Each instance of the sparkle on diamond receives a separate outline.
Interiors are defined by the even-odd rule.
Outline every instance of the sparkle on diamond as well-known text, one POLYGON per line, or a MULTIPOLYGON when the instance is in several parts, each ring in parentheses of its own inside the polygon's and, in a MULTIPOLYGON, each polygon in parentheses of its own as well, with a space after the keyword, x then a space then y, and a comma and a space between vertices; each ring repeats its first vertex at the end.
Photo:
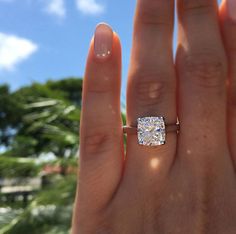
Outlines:
POLYGON ((166 135, 165 131, 165 127, 164 118, 162 117, 146 117, 142 118, 139 118, 138 121, 138 141, 140 145, 155 146, 161 145, 165 144, 165 135, 166 135))

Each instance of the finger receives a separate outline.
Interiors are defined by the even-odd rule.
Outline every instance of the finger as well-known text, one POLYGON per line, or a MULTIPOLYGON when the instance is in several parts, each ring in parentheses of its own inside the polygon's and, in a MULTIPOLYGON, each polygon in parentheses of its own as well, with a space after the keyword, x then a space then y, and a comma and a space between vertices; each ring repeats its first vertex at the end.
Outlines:
POLYGON ((216 0, 178 0, 179 30, 179 35, 177 56, 176 60, 179 80, 179 116, 181 124, 180 141, 180 155, 187 160, 194 159, 194 166, 203 160, 212 160, 206 157, 214 157, 212 163, 217 161, 216 156, 223 155, 218 161, 223 159, 227 155, 226 118, 226 86, 227 68, 225 52, 221 36, 220 29, 218 22, 218 8, 216 0))
POLYGON ((79 189, 77 198, 76 213, 75 218, 78 215, 82 216, 84 212, 77 211, 82 210, 90 214, 102 209, 109 201, 115 192, 121 177, 123 160, 122 123, 120 112, 120 94, 121 60, 121 52, 120 43, 118 37, 107 24, 99 24, 96 29, 94 40, 92 40, 89 52, 86 69, 83 88, 83 95, 80 140, 80 160, 79 183, 79 189))
MULTIPOLYGON (((175 72, 173 63, 172 44, 172 39, 174 15, 174 0, 138 0, 135 17, 133 39, 133 43, 131 61, 128 80, 127 103, 127 121, 129 126, 136 126, 138 117, 164 116, 166 123, 170 124, 176 123, 175 72)), ((138 144, 137 135, 128 135, 127 144, 127 162, 126 169, 131 178, 136 178, 135 173, 141 174, 144 181, 149 181, 148 179, 155 170, 160 161, 163 163, 165 172, 167 172, 169 167, 172 163, 176 148, 176 133, 168 133, 166 143, 164 146, 155 147, 141 146, 138 144)))
POLYGON ((230 82, 229 86, 228 109, 228 123, 229 123, 228 127, 229 133, 230 149, 232 153, 236 166, 236 1, 228 0, 229 1, 224 0, 221 5, 220 10, 220 17, 224 41, 227 54, 228 61, 229 67, 229 74, 230 82))

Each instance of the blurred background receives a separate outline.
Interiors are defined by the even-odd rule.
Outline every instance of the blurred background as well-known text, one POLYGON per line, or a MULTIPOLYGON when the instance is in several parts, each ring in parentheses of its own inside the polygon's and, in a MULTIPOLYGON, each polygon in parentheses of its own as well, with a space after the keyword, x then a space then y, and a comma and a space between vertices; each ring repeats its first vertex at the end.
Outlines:
MULTIPOLYGON (((72 210, 77 180, 79 139, 79 128, 81 105, 82 82, 88 47, 96 25, 100 22, 108 22, 121 38, 123 53, 122 106, 125 111, 125 96, 126 82, 131 46, 133 16, 136 0, 66 0, 0 0, 0 234, 64 234, 69 233, 71 221, 72 210)), ((176 49, 176 27, 175 25, 174 45, 176 49)))

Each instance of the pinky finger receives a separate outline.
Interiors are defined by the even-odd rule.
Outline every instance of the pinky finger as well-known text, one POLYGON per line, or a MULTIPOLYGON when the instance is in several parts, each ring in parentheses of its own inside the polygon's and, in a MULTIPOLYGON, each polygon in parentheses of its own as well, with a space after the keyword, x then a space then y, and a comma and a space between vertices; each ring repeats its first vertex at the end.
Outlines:
POLYGON ((229 82, 228 89, 228 124, 229 140, 229 144, 235 165, 236 167, 236 0, 223 0, 220 9, 220 18, 224 42, 228 59, 229 82))

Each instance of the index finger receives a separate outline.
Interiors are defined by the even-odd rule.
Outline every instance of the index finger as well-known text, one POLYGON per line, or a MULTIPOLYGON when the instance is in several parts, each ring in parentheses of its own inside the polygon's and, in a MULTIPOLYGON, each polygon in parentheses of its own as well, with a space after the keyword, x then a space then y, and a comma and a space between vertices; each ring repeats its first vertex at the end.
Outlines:
POLYGON ((88 56, 83 88, 83 96, 80 135, 80 160, 79 183, 79 190, 76 202, 75 217, 82 214, 81 210, 85 209, 87 213, 93 212, 106 206, 116 189, 120 180, 122 171, 123 155, 123 142, 122 123, 120 111, 121 55, 121 49, 119 39, 109 26, 105 24, 99 24, 96 29, 95 36, 91 43, 88 56), (83 199, 83 203, 79 202, 83 199))

